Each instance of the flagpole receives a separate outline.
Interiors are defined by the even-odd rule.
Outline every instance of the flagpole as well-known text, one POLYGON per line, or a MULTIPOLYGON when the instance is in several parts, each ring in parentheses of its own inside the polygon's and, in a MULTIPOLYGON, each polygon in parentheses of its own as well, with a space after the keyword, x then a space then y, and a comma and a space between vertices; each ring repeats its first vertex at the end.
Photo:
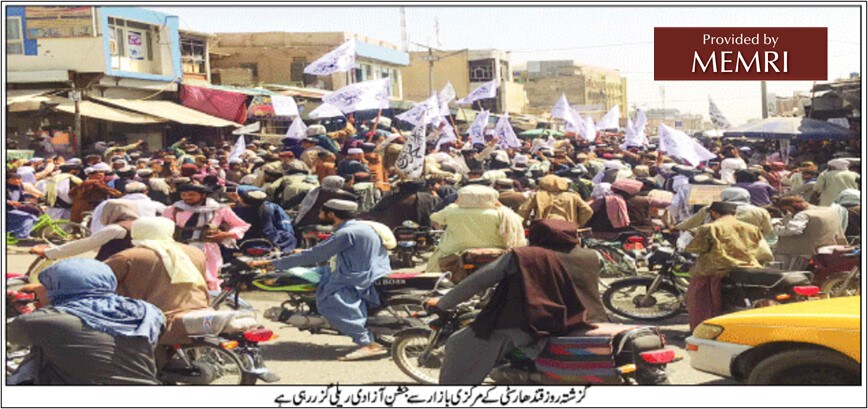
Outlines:
POLYGON ((374 133, 377 131, 382 111, 382 109, 378 109, 378 113, 374 123, 373 129, 369 137, 368 138, 368 142, 370 142, 373 137, 374 133))

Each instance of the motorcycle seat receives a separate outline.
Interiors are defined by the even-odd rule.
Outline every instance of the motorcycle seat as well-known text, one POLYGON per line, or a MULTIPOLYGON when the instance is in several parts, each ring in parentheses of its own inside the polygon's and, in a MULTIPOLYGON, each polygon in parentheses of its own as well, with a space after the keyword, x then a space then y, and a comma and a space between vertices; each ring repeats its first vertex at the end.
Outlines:
POLYGON ((640 325, 629 325, 613 323, 593 323, 592 325, 597 326, 594 328, 587 328, 579 329, 571 332, 566 336, 571 337, 613 337, 621 333, 641 327, 640 325))
POLYGON ((188 336, 207 335, 217 335, 223 333, 237 333, 259 326, 253 313, 249 311, 219 311, 208 309, 203 309, 185 313, 181 318, 183 325, 188 336))
POLYGON ((788 286, 801 285, 809 285, 811 276, 809 271, 786 271, 777 269, 757 268, 738 268, 731 271, 728 277, 730 281, 749 285, 770 286, 780 283, 788 286))

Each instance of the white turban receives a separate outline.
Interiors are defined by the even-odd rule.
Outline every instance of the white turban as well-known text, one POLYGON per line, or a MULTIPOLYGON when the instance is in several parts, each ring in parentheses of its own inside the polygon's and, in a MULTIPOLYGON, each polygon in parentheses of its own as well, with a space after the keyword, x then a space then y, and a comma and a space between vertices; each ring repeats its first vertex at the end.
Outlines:
POLYGON ((173 284, 186 283, 206 285, 202 272, 195 266, 190 258, 173 238, 175 224, 172 220, 162 217, 142 217, 133 222, 131 226, 131 232, 132 244, 137 247, 149 248, 157 253, 170 277, 173 284))
POLYGON ((834 170, 846 170, 849 168, 850 164, 849 160, 844 159, 833 159, 828 162, 828 167, 834 170))

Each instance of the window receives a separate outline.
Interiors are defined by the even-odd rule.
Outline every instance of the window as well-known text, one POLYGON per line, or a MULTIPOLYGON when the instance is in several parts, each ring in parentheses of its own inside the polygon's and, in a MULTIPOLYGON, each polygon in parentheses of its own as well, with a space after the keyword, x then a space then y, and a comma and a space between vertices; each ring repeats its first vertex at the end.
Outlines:
MULTIPOLYGON (((115 57, 125 57, 135 60, 142 60, 153 61, 154 57, 152 32, 156 29, 156 26, 142 23, 109 17, 108 19, 110 35, 110 54, 115 57)), ((120 68, 120 60, 113 60, 113 68, 120 68)))
POLYGON ((6 17, 6 46, 7 54, 24 54, 24 48, 21 16, 16 16, 14 17, 6 17))
POLYGON ((373 71, 371 65, 369 64, 362 64, 361 67, 362 68, 364 81, 371 80, 372 80, 373 71))
POLYGON ((494 69, 494 59, 486 59, 469 62, 469 74, 471 82, 475 82, 490 81, 494 79, 493 75, 494 69))
POLYGON ((205 59, 205 54, 206 46, 204 41, 190 38, 181 38, 180 41, 182 69, 183 73, 202 74, 206 74, 205 59))

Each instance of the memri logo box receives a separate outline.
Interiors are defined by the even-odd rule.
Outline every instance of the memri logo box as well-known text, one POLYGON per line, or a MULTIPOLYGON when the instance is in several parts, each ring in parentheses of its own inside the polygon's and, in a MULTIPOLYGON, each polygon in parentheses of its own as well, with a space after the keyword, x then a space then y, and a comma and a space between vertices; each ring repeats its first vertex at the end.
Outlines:
POLYGON ((718 27, 696 28, 654 27, 654 80, 827 80, 828 60, 827 50, 828 46, 827 39, 828 31, 826 27, 770 28, 749 28, 745 27, 731 28, 718 27))

